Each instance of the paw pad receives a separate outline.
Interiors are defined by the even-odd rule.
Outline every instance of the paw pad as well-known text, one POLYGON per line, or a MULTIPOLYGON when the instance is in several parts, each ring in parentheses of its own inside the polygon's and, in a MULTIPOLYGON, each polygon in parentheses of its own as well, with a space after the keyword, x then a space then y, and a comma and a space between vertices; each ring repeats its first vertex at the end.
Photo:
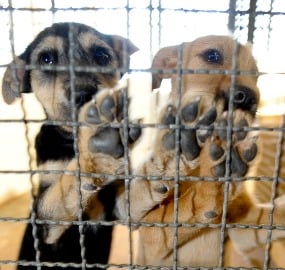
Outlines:
POLYGON ((103 153, 111 156, 115 158, 119 158, 123 156, 124 152, 123 144, 122 144, 120 135, 118 130, 110 127, 104 127, 106 128, 99 129, 95 135, 89 139, 89 150, 93 153, 103 153))
POLYGON ((100 111, 101 115, 102 115, 110 122, 114 121, 115 117, 115 102, 112 96, 107 96, 102 102, 100 106, 100 111))
POLYGON ((94 105, 92 105, 88 108, 85 119, 87 123, 94 124, 100 124, 102 122, 100 118, 100 115, 99 115, 97 107, 94 105))
MULTIPOLYGON (((124 155, 123 134, 122 128, 106 126, 106 124, 113 123, 117 124, 121 122, 123 118, 123 94, 122 92, 111 95, 108 93, 100 99, 90 103, 87 108, 85 114, 85 119, 87 123, 94 127, 94 134, 89 138, 88 145, 88 151, 92 153, 102 153, 111 156, 116 159, 120 158, 124 155)), ((137 127, 130 127, 128 130, 128 143, 133 143, 140 137, 141 133, 141 129, 137 127)))

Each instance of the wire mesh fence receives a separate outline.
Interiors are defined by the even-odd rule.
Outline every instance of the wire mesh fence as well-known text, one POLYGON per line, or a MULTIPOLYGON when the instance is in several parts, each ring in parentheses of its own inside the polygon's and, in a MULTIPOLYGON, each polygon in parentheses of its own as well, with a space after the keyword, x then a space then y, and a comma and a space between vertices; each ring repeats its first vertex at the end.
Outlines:
POLYGON ((2 82, 16 83, 1 87, 4 98, 0 105, 1 150, 0 173, 1 196, 0 215, 0 269, 104 269, 108 268, 167 269, 285 269, 283 254, 285 248, 283 211, 285 166, 284 123, 284 63, 282 31, 285 9, 283 0, 211 1, 122 0, 118 1, 10 1, 0 1, 1 65, 2 82), (190 61, 187 42, 209 34, 228 35, 229 31, 234 40, 228 43, 208 40, 191 47, 197 49, 196 56, 210 64, 210 68, 190 61), (255 76, 259 76, 260 101, 255 122, 251 124, 252 114, 236 102, 249 93, 252 102, 255 76), (226 90, 218 84, 217 89, 224 93, 213 97, 203 89, 189 97, 185 91, 204 83, 209 78, 226 78, 226 90), (55 22, 77 22, 95 28, 98 32, 70 23, 44 34, 29 46, 39 32, 55 22), (216 155, 222 148, 223 168, 214 161, 214 171, 207 168, 214 144, 216 155), (157 67, 153 62, 159 49, 178 44, 157 67), (252 49, 260 71, 255 69, 240 43, 252 42, 252 49), (152 91, 150 74, 163 80, 159 90, 152 91), (183 111, 200 118, 194 125, 188 125, 189 118, 183 111), (241 149, 250 149, 250 156, 256 156, 253 145, 257 144, 258 153, 257 158, 245 156, 241 149), (188 158, 188 147, 199 152, 194 158, 188 158), (117 86, 120 74, 126 74, 122 81, 125 86, 117 86), (206 43, 209 49, 200 52, 206 43), (215 113, 209 113, 214 103, 215 113))

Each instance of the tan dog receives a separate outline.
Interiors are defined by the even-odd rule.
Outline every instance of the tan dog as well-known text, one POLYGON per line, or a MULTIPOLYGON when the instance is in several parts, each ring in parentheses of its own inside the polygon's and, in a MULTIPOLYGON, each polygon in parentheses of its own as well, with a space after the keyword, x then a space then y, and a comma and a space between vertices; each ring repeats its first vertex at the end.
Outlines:
MULTIPOLYGON (((185 43, 180 46, 170 47, 161 49, 155 57, 153 63, 153 68, 164 69, 175 69, 179 64, 179 49, 181 49, 181 68, 190 70, 190 74, 183 74, 180 78, 175 74, 154 76, 154 87, 158 86, 162 78, 171 76, 172 84, 172 90, 169 104, 162 114, 161 122, 165 124, 174 124, 178 113, 180 121, 183 125, 179 135, 180 140, 177 147, 174 139, 175 133, 168 130, 158 131, 157 139, 154 143, 154 149, 151 161, 143 166, 141 172, 150 175, 154 175, 178 177, 194 176, 194 180, 174 182, 160 182, 165 188, 167 196, 161 204, 149 212, 141 221, 148 223, 174 224, 176 220, 181 226, 152 227, 142 225, 139 229, 140 238, 137 264, 141 265, 170 266, 174 264, 183 267, 190 266, 199 267, 235 266, 231 262, 222 257, 221 246, 225 237, 221 234, 222 220, 229 226, 236 223, 246 225, 250 224, 254 225, 269 224, 271 205, 255 205, 245 190, 243 182, 234 181, 239 177, 244 176, 257 152, 255 138, 245 131, 221 132, 221 127, 226 127, 229 119, 228 107, 231 86, 233 93, 233 116, 232 127, 245 128, 253 124, 259 98, 259 94, 256 84, 257 77, 251 75, 243 76, 237 75, 233 85, 228 74, 191 74, 192 71, 199 69, 222 71, 230 70, 234 67, 239 71, 257 73, 257 67, 248 47, 237 44, 229 37, 211 36, 198 39, 190 43, 185 43), (179 79, 181 79, 181 96, 180 107, 176 108, 179 79), (225 163, 227 146, 231 151, 230 162, 227 169, 225 163), (206 131, 198 130, 202 126, 214 126, 214 130, 206 131), (237 49, 237 61, 233 62, 233 51, 237 49), (179 194, 179 198, 176 202, 172 193, 179 194), (224 183, 224 176, 229 176, 229 182, 224 183), (211 175, 216 181, 206 181, 211 175), (227 138, 231 138, 231 145, 227 145, 227 138), (174 156, 180 154, 178 164, 174 156), (193 131, 187 127, 199 128, 193 131), (195 176, 203 178, 198 182, 195 176), (179 166, 179 176, 177 176, 177 166, 179 166), (179 183, 178 187, 174 188, 175 183, 179 183)), ((237 252, 241 256, 266 243, 267 230, 233 228, 225 230, 237 252)), ((273 220, 274 225, 284 225, 284 196, 276 199, 273 220)), ((280 230, 273 230, 272 239, 285 236, 284 231, 280 230)), ((249 261, 247 266, 254 267, 260 267, 253 261, 249 261)), ((148 181, 138 180, 144 182, 146 186, 148 181)))

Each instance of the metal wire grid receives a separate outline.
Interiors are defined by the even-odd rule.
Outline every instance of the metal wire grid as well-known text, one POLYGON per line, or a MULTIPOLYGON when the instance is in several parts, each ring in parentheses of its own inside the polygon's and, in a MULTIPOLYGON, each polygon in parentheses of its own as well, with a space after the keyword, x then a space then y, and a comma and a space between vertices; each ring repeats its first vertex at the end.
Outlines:
MULTIPOLYGON (((232 70, 226 71, 231 77, 231 86, 229 108, 229 119, 227 129, 226 171, 225 176, 218 179, 225 182, 223 212, 223 216, 221 224, 178 224, 178 209, 177 200, 175 200, 175 217, 172 224, 151 224, 143 223, 135 224, 130 222, 130 217, 126 220, 124 224, 130 226, 137 225, 146 226, 173 227, 175 236, 173 246, 174 246, 173 269, 181 269, 177 264, 177 240, 179 227, 221 228, 221 241, 220 258, 218 268, 223 270, 224 266, 224 245, 226 232, 227 228, 262 229, 268 230, 265 254, 265 259, 263 269, 269 269, 270 257, 270 250, 272 230, 277 229, 285 230, 285 226, 273 226, 273 208, 270 214, 268 224, 264 225, 234 224, 227 224, 226 220, 228 200, 227 199, 231 180, 230 169, 231 135, 234 129, 232 121, 233 113, 233 91, 237 74, 248 76, 257 74, 244 74, 240 71, 236 71, 236 61, 233 62, 232 70)), ((268 32, 268 45, 270 41, 270 35, 273 31, 271 22, 274 16, 284 16, 284 12, 273 11, 275 1, 270 1, 270 11, 258 10, 259 5, 261 5, 263 1, 248 1, 249 8, 245 8, 246 4, 242 1, 234 1, 230 0, 229 9, 225 10, 210 10, 181 8, 181 9, 165 7, 163 1, 159 1, 157 5, 155 1, 151 1, 147 8, 153 12, 158 12, 158 47, 161 43, 161 31, 162 27, 161 14, 166 11, 170 11, 174 12, 181 11, 190 15, 193 13, 224 13, 229 15, 228 26, 238 38, 245 38, 238 35, 244 30, 247 30, 247 40, 254 42, 255 32, 258 31, 256 24, 257 16, 269 15, 268 32), (244 23, 243 17, 247 18, 244 23)), ((129 159, 127 143, 128 139, 128 128, 130 125, 128 118, 128 100, 126 95, 124 99, 124 111, 125 119, 123 124, 124 136, 125 160, 124 175, 116 176, 116 178, 125 180, 126 194, 126 198, 128 201, 129 193, 129 183, 134 178, 146 178, 151 181, 161 179, 175 181, 175 195, 178 196, 179 192, 179 181, 200 181, 200 178, 191 176, 183 177, 179 175, 179 143, 180 131, 179 118, 177 115, 175 124, 170 127, 158 124, 152 125, 150 124, 142 125, 142 128, 150 127, 155 128, 170 128, 175 129, 176 143, 175 149, 176 153, 176 172, 174 176, 170 176, 158 177, 154 175, 132 175, 129 169, 129 159)), ((35 265, 40 269, 42 265, 52 266, 56 264, 46 262, 41 262, 37 236, 36 237, 37 224, 68 224, 63 221, 40 220, 36 219, 35 210, 31 208, 31 219, 19 218, 1 218, 0 222, 24 222, 33 224, 34 231, 33 231, 35 242, 34 247, 37 252, 36 257, 34 262, 25 262, 4 260, 0 261, 0 265, 12 264, 35 265)), ((276 154, 276 163, 273 177, 265 177, 261 176, 253 177, 242 177, 234 180, 237 181, 245 181, 249 180, 270 181, 272 184, 272 191, 271 203, 273 204, 276 194, 276 190, 279 182, 280 158, 282 154, 282 148, 285 129, 284 126, 280 128, 271 128, 263 127, 262 130, 275 131, 279 132, 278 150, 276 154)), ((76 106, 72 106, 72 122, 48 121, 44 123, 51 123, 55 125, 71 125, 73 129, 75 157, 77 161, 77 168, 75 175, 78 179, 78 191, 80 194, 80 177, 85 176, 108 178, 113 176, 94 173, 90 174, 85 174, 80 171, 78 152, 78 127, 76 106)), ((178 109, 180 107, 181 97, 181 75, 187 73, 216 73, 221 72, 215 70, 211 71, 199 70, 182 70, 182 48, 179 53, 177 69, 172 70, 155 70, 152 72, 163 72, 170 73, 175 72, 178 78, 177 83, 177 99, 176 104, 178 109)), ((14 59, 16 55, 15 50, 13 27, 13 12, 23 10, 38 12, 46 11, 46 9, 36 8, 14 8, 11 0, 7 7, 1 6, 0 10, 10 14, 10 32, 11 50, 14 59)), ((75 105, 75 72, 81 69, 73 65, 73 32, 70 30, 69 39, 71 45, 69 53, 70 59, 70 65, 66 67, 57 67, 57 69, 68 70, 70 75, 71 100, 75 105)), ((1 173, 17 173, 21 174, 25 173, 29 173, 31 178, 31 185, 33 185, 33 176, 40 174, 61 174, 74 175, 74 173, 69 171, 53 171, 33 170, 31 163, 32 156, 29 156, 29 170, 17 171, 1 171, 1 173)), ((61 267, 71 266, 75 266, 84 270, 95 265, 86 265, 85 259, 84 236, 82 233, 80 238, 82 262, 81 264, 75 264, 55 263, 61 267)), ((78 214, 78 221, 70 223, 80 226, 78 227, 81 233, 83 224, 100 224, 108 226, 123 223, 118 221, 113 222, 95 221, 82 221, 82 209, 78 214)), ((57 8, 57 1, 51 1, 51 8, 48 10, 53 12, 69 10, 98 10, 90 7, 71 8, 57 8)), ((22 102, 21 107, 24 115, 23 119, 15 120, 5 119, 0 122, 21 122, 26 123, 41 122, 38 120, 27 120, 25 116, 27 111, 22 102)), ((112 266, 133 268, 132 245, 130 241, 129 246, 130 253, 129 256, 129 264, 125 265, 114 265, 112 266)), ((127 1, 126 7, 122 7, 127 10, 127 15, 133 7, 131 1, 127 1)), ((28 125, 26 125, 26 130, 25 135, 28 145, 27 154, 31 146, 28 137, 28 125)), ((212 177, 203 177, 203 181, 217 181, 217 179, 212 177)), ((236 45, 233 52, 233 59, 236 60, 238 46, 236 45)), ((154 33, 151 33, 150 43, 150 48, 157 47, 152 45, 154 33)), ((131 69, 130 72, 145 71, 150 71, 147 69, 131 69)), ((93 67, 89 67, 86 72, 99 71, 93 67)), ((112 265, 101 265, 96 264, 96 266, 106 268, 112 265)), ((259 130, 262 128, 244 128, 247 130, 259 130)), ((127 29, 130 29, 129 19, 127 19, 127 29)), ((146 266, 136 266, 136 268, 144 269, 146 266)), ((28 66, 27 68, 33 69, 39 67, 28 66)), ((187 269, 197 269, 189 266, 187 269)), ((116 125, 110 125, 113 127, 119 127, 116 125)), ((34 197, 33 191, 30 196, 34 197)), ((155 269, 159 267, 151 267, 155 269)), ((131 234, 129 238, 132 239, 131 234)))

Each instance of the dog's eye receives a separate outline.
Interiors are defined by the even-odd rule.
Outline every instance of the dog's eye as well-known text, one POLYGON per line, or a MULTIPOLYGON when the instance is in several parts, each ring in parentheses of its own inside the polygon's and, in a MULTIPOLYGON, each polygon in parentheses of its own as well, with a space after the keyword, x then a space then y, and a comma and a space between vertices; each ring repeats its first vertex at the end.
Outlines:
POLYGON ((57 64, 58 60, 57 53, 53 51, 46 51, 48 52, 43 52, 39 55, 38 60, 40 65, 52 65, 57 64))
POLYGON ((215 49, 209 49, 204 52, 203 52, 201 56, 202 56, 203 60, 208 63, 215 64, 223 64, 223 57, 222 53, 215 49))
POLYGON ((94 59, 100 66, 107 66, 111 61, 111 57, 107 50, 108 49, 106 49, 102 47, 97 47, 92 50, 93 55, 94 59))

